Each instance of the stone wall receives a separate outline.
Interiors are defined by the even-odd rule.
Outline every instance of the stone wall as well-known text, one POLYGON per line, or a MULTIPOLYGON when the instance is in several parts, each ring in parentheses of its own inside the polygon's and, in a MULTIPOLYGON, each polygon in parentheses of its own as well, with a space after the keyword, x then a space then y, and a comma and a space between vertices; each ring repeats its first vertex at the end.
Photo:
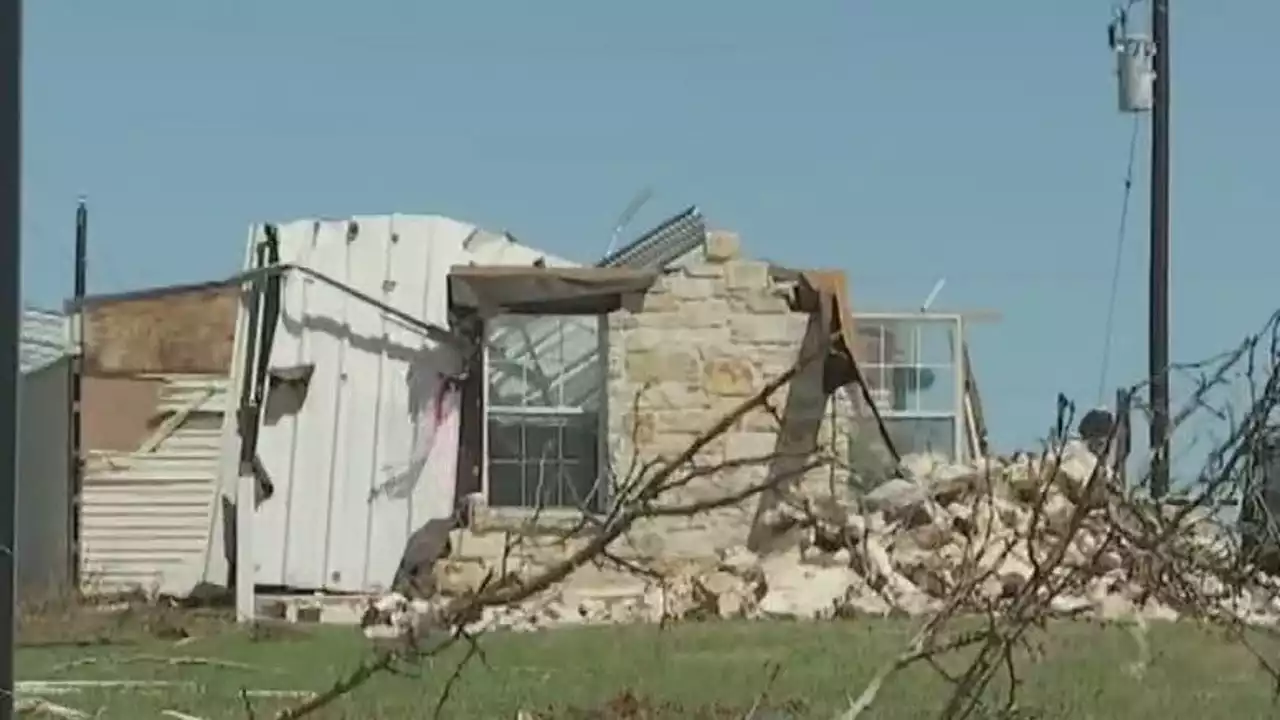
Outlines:
MULTIPOLYGON (((767 263, 742 258, 736 234, 711 233, 700 261, 672 271, 641 297, 632 298, 608 318, 607 409, 609 428, 609 460, 617 484, 651 459, 675 457, 724 416, 798 361, 807 333, 827 333, 815 317, 792 309, 794 286, 773 279, 767 263)), ((843 392, 829 399, 822 389, 821 358, 773 397, 772 409, 751 412, 700 452, 694 462, 703 466, 739 463, 695 480, 662 496, 665 503, 680 503, 718 497, 760 482, 777 472, 792 478, 809 457, 799 456, 742 464, 743 459, 767 458, 778 451, 781 437, 791 438, 807 449, 833 454, 839 461, 806 473, 794 486, 809 495, 842 491, 848 484, 846 456, 853 423, 853 404, 843 392)), ((736 506, 694 516, 664 518, 635 526, 617 553, 637 561, 655 563, 712 558, 724 550, 749 544, 763 500, 757 496, 736 506)), ((456 534, 452 560, 443 567, 443 585, 470 585, 503 558, 505 541, 514 533, 526 534, 521 551, 507 558, 508 570, 525 563, 540 564, 560 558, 582 539, 564 540, 555 536, 554 526, 571 521, 543 513, 534 528, 527 518, 510 518, 487 512, 475 528, 456 534)), ((618 579, 614 573, 590 570, 576 575, 574 583, 596 584, 618 579)))
MULTIPOLYGON (((794 286, 773 280, 767 263, 742 258, 736 235, 713 232, 707 243, 704 263, 682 267, 609 319, 608 387, 611 454, 615 475, 625 479, 635 467, 655 458, 673 458, 730 411, 798 362, 807 333, 827 333, 816 317, 791 309, 794 286)), ((838 454, 848 445, 839 438, 848 430, 831 426, 830 404, 822 389, 821 358, 773 397, 772 408, 753 411, 706 447, 695 460, 705 466, 732 464, 781 452, 780 440, 785 436, 838 454)), ((665 519, 634 531, 632 541, 655 556, 707 556, 733 545, 746 545, 761 501, 754 499, 736 507, 687 518, 665 519)), ((683 503, 719 497, 759 484, 775 473, 791 476, 808 457, 792 457, 720 470, 663 496, 668 503, 683 503)), ((813 493, 843 483, 848 479, 835 465, 829 465, 805 474, 802 484, 813 493)))

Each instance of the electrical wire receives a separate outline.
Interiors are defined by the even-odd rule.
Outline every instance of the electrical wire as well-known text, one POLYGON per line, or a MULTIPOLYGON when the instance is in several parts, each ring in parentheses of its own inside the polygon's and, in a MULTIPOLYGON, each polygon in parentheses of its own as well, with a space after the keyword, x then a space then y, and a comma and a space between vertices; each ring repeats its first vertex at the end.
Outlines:
POLYGON ((1122 204, 1117 235, 1104 331, 1098 393, 1098 404, 1102 406, 1106 398, 1107 382, 1114 331, 1114 324, 1127 230, 1129 210, 1133 186, 1137 144, 1140 127, 1140 116, 1135 114, 1133 121, 1129 144, 1126 174, 1124 179, 1122 204))

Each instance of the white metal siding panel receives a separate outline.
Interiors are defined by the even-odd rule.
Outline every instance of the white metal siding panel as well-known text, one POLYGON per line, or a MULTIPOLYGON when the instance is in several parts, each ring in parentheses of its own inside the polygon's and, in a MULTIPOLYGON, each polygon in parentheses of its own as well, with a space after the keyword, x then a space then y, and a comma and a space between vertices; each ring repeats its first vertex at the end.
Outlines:
MULTIPOLYGON (((259 505, 252 533, 256 584, 350 592, 376 591, 389 585, 409 534, 428 519, 452 512, 454 476, 433 477, 421 472, 410 478, 406 492, 384 492, 388 481, 410 471, 414 430, 410 399, 410 367, 437 368, 458 363, 452 351, 437 347, 421 334, 341 291, 296 275, 285 280, 282 317, 274 339, 272 365, 313 364, 314 370, 302 409, 263 426, 258 445, 259 457, 275 488, 274 495, 259 505)), ((511 256, 520 245, 473 235, 475 227, 438 216, 398 216, 357 217, 358 234, 348 241, 348 221, 302 221, 279 226, 282 262, 304 265, 412 315, 441 326, 447 324, 447 277, 449 268, 477 258, 462 247, 469 237, 475 254, 511 256)))
POLYGON ((17 526, 17 565, 19 598, 26 600, 46 599, 67 590, 70 579, 70 480, 68 448, 69 417, 68 386, 69 358, 65 358, 24 375, 20 387, 19 462, 17 526))
POLYGON ((214 518, 222 419, 220 407, 218 412, 194 412, 151 453, 103 453, 92 455, 87 464, 83 487, 81 525, 82 553, 82 584, 88 592, 113 592, 134 589, 184 596, 203 578, 214 518))

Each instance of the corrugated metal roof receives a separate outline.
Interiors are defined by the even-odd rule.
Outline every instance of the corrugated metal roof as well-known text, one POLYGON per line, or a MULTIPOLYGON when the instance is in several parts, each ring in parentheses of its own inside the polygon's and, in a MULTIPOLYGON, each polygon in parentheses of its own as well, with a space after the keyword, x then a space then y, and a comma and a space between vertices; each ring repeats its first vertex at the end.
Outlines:
POLYGON ((70 341, 66 316, 56 312, 34 309, 26 309, 23 313, 22 333, 20 347, 20 371, 25 374, 42 368, 70 353, 70 341))
POLYGON ((693 206, 661 223, 645 234, 602 259, 597 265, 601 267, 629 267, 639 269, 653 269, 662 268, 696 249, 705 242, 707 231, 705 220, 697 207, 693 206))

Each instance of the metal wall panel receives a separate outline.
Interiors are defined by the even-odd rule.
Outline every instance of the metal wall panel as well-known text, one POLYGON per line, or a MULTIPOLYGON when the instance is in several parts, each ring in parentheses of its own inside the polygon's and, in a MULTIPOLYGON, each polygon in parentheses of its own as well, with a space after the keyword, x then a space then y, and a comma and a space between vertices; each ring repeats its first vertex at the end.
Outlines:
MULTIPOLYGON (((276 413, 270 390, 257 447, 258 457, 272 484, 274 492, 257 506, 251 533, 255 584, 340 592, 370 592, 389 586, 409 535, 429 519, 450 514, 453 505, 454 469, 416 455, 423 392, 418 378, 431 375, 430 370, 457 370, 461 362, 450 349, 437 347, 422 334, 350 294, 301 276, 288 276, 282 289, 281 316, 271 349, 272 366, 313 365, 303 400, 288 411, 276 413)), ((390 215, 331 221, 306 220, 277 225, 281 261, 305 266, 417 318, 444 327, 448 321, 447 275, 454 264, 531 264, 541 257, 548 265, 564 262, 526 248, 504 235, 485 232, 467 224, 436 216, 390 215)), ((434 447, 457 449, 456 422, 451 429, 437 428, 434 447)), ((238 449, 238 438, 230 437, 229 454, 238 449)), ((248 326, 242 317, 237 332, 243 334, 248 326)), ((256 230, 250 245, 263 238, 256 230)))
POLYGON ((35 602, 62 594, 70 588, 70 465, 68 452, 69 414, 69 358, 64 357, 23 375, 19 390, 19 461, 17 525, 18 538, 17 545, 18 595, 21 601, 35 602))
POLYGON ((218 378, 178 378, 161 393, 160 420, 176 411, 186 410, 181 423, 149 453, 95 453, 88 459, 83 486, 81 524, 83 589, 89 592, 118 592, 135 590, 179 596, 187 595, 204 577, 209 553, 223 551, 212 547, 221 445, 226 380, 218 378), (208 396, 208 400, 192 407, 193 400, 208 396))

